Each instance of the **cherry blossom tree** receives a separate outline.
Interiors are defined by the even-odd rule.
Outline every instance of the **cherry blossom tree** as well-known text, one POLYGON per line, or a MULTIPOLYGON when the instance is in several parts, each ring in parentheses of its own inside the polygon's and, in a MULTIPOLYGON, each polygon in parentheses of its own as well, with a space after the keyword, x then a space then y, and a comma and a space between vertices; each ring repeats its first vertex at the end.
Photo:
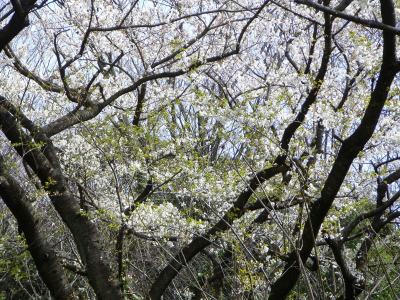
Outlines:
POLYGON ((107 299, 259 299, 311 298, 354 299, 358 297, 394 298, 400 291, 398 268, 400 233, 398 229, 400 164, 398 123, 400 111, 396 102, 400 96, 396 39, 400 32, 395 19, 400 3, 392 0, 306 0, 284 1, 269 0, 235 1, 126 0, 46 1, 15 0, 0 2, 0 130, 0 231, 0 289, 4 298, 107 299))

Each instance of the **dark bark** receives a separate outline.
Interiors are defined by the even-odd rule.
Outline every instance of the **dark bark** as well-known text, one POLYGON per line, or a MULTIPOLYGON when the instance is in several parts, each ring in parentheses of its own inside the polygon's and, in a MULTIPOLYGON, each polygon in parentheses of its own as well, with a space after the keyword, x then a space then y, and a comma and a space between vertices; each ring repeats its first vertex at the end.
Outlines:
POLYGON ((389 223, 400 216, 400 212, 396 211, 389 214, 385 220, 377 219, 373 220, 371 227, 367 231, 366 237, 362 242, 357 253, 356 258, 356 266, 358 270, 363 270, 368 260, 368 253, 370 249, 373 244, 373 240, 377 237, 381 230, 389 223))
POLYGON ((4 48, 4 47, 22 31, 25 27, 29 25, 28 16, 29 11, 31 10, 33 6, 37 1, 35 0, 15 0, 11 2, 15 11, 8 23, 0 30, 0 53, 4 48))
MULTIPOLYGON (((219 222, 204 236, 194 239, 188 246, 184 247, 181 251, 163 270, 155 281, 150 291, 150 295, 151 299, 160 299, 165 290, 174 277, 178 274, 183 265, 185 265, 200 251, 210 244, 209 238, 216 233, 228 229, 231 223, 230 216, 235 216, 235 219, 242 216, 244 212, 243 208, 255 189, 267 179, 259 180, 264 177, 256 176, 250 184, 250 188, 242 193, 238 198, 235 204, 225 215, 223 219, 219 222)), ((295 119, 286 129, 281 141, 281 147, 287 151, 291 139, 304 120, 309 109, 315 101, 326 73, 328 67, 331 50, 331 26, 329 16, 326 14, 327 23, 325 27, 325 47, 320 69, 316 77, 314 85, 303 105, 300 112, 295 119)), ((287 155, 282 155, 275 160, 275 164, 284 168, 280 172, 288 170, 284 163, 287 155)))
POLYGON ((125 274, 123 259, 123 248, 124 240, 127 229, 127 228, 126 224, 123 224, 120 228, 118 233, 116 245, 117 262, 118 266, 118 278, 121 283, 121 291, 123 294, 124 290, 124 278, 123 278, 125 274))
POLYGON ((360 283, 355 276, 351 272, 343 255, 343 244, 342 244, 330 239, 326 239, 327 244, 329 245, 331 249, 335 259, 340 269, 343 278, 344 284, 344 295, 339 299, 344 299, 348 300, 355 299, 362 291, 364 287, 364 282, 360 281, 360 283))
MULTIPOLYGON (((353 161, 357 156, 371 137, 375 129, 389 92, 390 88, 395 76, 399 69, 395 54, 395 34, 390 31, 383 31, 384 42, 382 64, 378 80, 376 86, 371 95, 371 99, 360 124, 352 135, 343 141, 337 157, 325 183, 319 199, 312 205, 309 216, 302 234, 301 241, 302 247, 300 251, 300 257, 303 262, 307 260, 315 244, 315 239, 320 229, 321 225, 327 214, 353 161)), ((294 252, 290 260, 286 265, 280 278, 272 285, 271 290, 270 299, 285 299, 295 285, 300 275, 299 263, 294 252)), ((392 26, 396 25, 395 19, 394 6, 392 1, 381 0, 381 11, 383 23, 392 26)))
POLYGON ((400 29, 395 26, 395 24, 388 24, 383 22, 381 23, 374 20, 371 20, 360 18, 354 15, 345 14, 340 11, 331 8, 325 5, 320 4, 310 0, 295 0, 296 3, 302 4, 306 5, 315 9, 329 14, 335 17, 343 19, 368 27, 391 32, 398 35, 400 34, 400 29))
POLYGON ((211 238, 217 233, 228 230, 233 221, 241 217, 245 212, 245 205, 256 189, 262 184, 274 176, 287 170, 288 166, 282 165, 284 166, 274 166, 259 172, 256 176, 253 177, 249 183, 248 188, 239 195, 234 204, 225 214, 223 218, 210 229, 208 231, 205 235, 197 237, 189 244, 180 250, 179 252, 160 273, 154 282, 149 293, 151 299, 160 299, 170 283, 184 266, 186 266, 198 253, 211 244, 211 238))
POLYGON ((76 299, 68 282, 62 266, 52 246, 48 243, 46 238, 41 231, 39 221, 29 200, 24 190, 13 177, 6 172, 3 162, 3 158, 0 155, 0 196, 11 212, 17 220, 19 230, 23 231, 28 247, 28 249, 34 261, 40 276, 52 295, 56 299, 76 299))
POLYGON ((367 212, 360 214, 344 227, 341 233, 341 237, 334 240, 330 239, 325 239, 327 243, 331 248, 337 263, 340 268, 343 278, 345 286, 345 293, 338 299, 354 299, 362 292, 366 282, 362 279, 357 280, 357 278, 352 274, 342 253, 345 242, 349 240, 349 236, 359 223, 368 218, 373 218, 372 224, 365 229, 361 229, 356 236, 366 236, 363 240, 355 258, 356 267, 359 271, 363 271, 365 266, 368 261, 368 253, 373 243, 374 239, 386 225, 394 219, 398 217, 400 213, 397 212, 389 214, 385 220, 381 219, 386 209, 390 208, 400 197, 400 191, 398 192, 385 202, 382 201, 388 189, 388 185, 399 179, 400 171, 396 170, 383 179, 378 178, 377 195, 376 197, 377 207, 367 212))
POLYGON ((127 216, 130 216, 134 210, 138 207, 138 205, 144 202, 153 190, 154 189, 154 185, 151 179, 147 182, 147 183, 145 188, 143 190, 133 202, 133 204, 128 207, 124 210, 124 214, 127 216))
POLYGON ((101 235, 96 225, 86 216, 81 214, 79 202, 70 192, 66 181, 62 173, 57 156, 51 141, 41 132, 40 128, 37 127, 8 103, 4 98, 0 98, 0 123, 2 130, 17 152, 27 163, 38 177, 45 188, 55 208, 71 232, 73 236, 82 260, 86 266, 89 283, 90 283, 99 299, 122 299, 119 283, 117 279, 112 274, 110 266, 110 261, 107 257, 107 253, 101 242, 101 235), (16 120, 19 119, 22 125, 29 130, 32 136, 23 133, 22 129, 16 120), (32 142, 33 140, 37 143, 43 143, 42 150, 35 147, 32 142))
POLYGON ((317 98, 319 92, 321 88, 326 73, 328 69, 329 61, 332 48, 331 31, 332 29, 330 17, 325 13, 325 20, 324 35, 325 37, 323 57, 322 56, 321 64, 316 77, 315 77, 312 89, 308 95, 295 119, 285 130, 283 136, 281 140, 281 145, 282 149, 286 151, 288 150, 290 141, 293 137, 296 130, 300 127, 306 116, 310 107, 314 104, 317 98))
POLYGON ((135 111, 134 116, 132 123, 132 125, 137 126, 139 126, 139 122, 142 114, 144 102, 145 101, 146 89, 147 85, 145 82, 140 88, 138 92, 137 103, 135 111))

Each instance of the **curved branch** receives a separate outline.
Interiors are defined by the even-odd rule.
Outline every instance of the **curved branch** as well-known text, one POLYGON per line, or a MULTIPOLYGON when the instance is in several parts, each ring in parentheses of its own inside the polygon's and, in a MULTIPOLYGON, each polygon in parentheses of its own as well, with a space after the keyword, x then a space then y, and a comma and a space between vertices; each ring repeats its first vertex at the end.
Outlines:
POLYGON ((320 90, 326 74, 332 49, 332 41, 331 37, 332 25, 329 16, 325 15, 325 22, 324 33, 325 39, 323 56, 321 61, 321 65, 317 75, 313 82, 313 86, 311 90, 303 104, 300 111, 297 115, 295 119, 285 130, 283 136, 281 140, 281 145, 282 149, 286 151, 288 150, 290 141, 294 135, 296 131, 301 125, 305 118, 308 111, 311 106, 316 101, 318 94, 320 90))
MULTIPOLYGON (((360 124, 352 135, 343 142, 336 159, 321 192, 321 197, 312 205, 301 239, 302 247, 300 251, 300 258, 304 263, 310 255, 315 243, 315 238, 318 234, 322 223, 326 216, 353 161, 362 150, 374 132, 382 110, 386 101, 392 83, 396 74, 399 70, 395 54, 396 50, 395 41, 396 37, 394 33, 390 31, 383 31, 384 42, 382 64, 378 80, 374 90, 371 95, 371 99, 368 105, 360 124)), ((286 265, 282 275, 271 287, 270 299, 282 299, 286 297, 295 285, 300 275, 299 268, 299 262, 296 257, 296 253, 292 252, 290 261, 286 265)), ((393 1, 389 1, 381 0, 381 11, 383 23, 393 27, 396 24, 393 1)))
POLYGON ((11 1, 15 12, 8 23, 0 31, 0 53, 4 49, 6 45, 19 34, 23 29, 29 25, 29 22, 27 18, 28 14, 33 7, 37 1, 35 0, 31 0, 27 1, 23 1, 23 4, 19 1, 11 1))
POLYGON ((160 273, 153 283, 149 293, 151 299, 160 299, 170 283, 184 266, 186 266, 198 253, 211 244, 210 238, 216 234, 225 231, 229 229, 233 221, 241 217, 245 212, 244 208, 247 202, 257 188, 266 181, 278 174, 287 171, 288 167, 284 165, 282 166, 274 166, 259 172, 259 173, 250 180, 248 188, 239 195, 234 204, 225 214, 221 220, 217 223, 202 236, 198 236, 189 244, 180 250, 179 252, 160 273))
POLYGON ((0 158, 0 196, 11 212, 17 220, 19 230, 23 232, 28 245, 28 249, 32 256, 40 276, 55 299, 75 299, 73 291, 69 286, 66 275, 60 262, 53 248, 47 241, 40 229, 38 220, 33 208, 24 190, 13 177, 6 173, 2 155, 0 158))
POLYGON ((400 35, 400 28, 397 28, 395 23, 390 25, 383 22, 383 23, 372 20, 368 20, 357 17, 353 15, 349 15, 342 12, 338 10, 330 8, 324 5, 319 4, 309 0, 295 0, 295 2, 299 4, 303 4, 323 12, 339 18, 354 22, 354 23, 362 25, 371 28, 379 29, 385 31, 389 31, 397 35, 400 35))
MULTIPOLYGON (((217 62, 234 55, 239 54, 242 40, 248 28, 270 1, 271 0, 265 0, 264 4, 256 11, 253 17, 249 19, 242 29, 239 35, 238 40, 233 50, 207 58, 202 61, 196 61, 191 64, 185 69, 179 69, 175 71, 168 71, 147 75, 139 79, 131 85, 120 90, 99 104, 90 104, 86 109, 80 109, 82 105, 78 105, 74 110, 45 126, 42 129, 45 134, 50 137, 70 127, 96 117, 102 110, 120 97, 133 91, 143 84, 149 81, 159 79, 177 77, 185 74, 209 63, 217 62)), ((65 70, 66 63, 60 70, 60 72, 65 70)), ((59 60, 59 64, 61 67, 61 63, 59 60)))
POLYGON ((327 238, 326 241, 331 249, 335 259, 340 269, 343 278, 345 289, 344 293, 344 297, 339 298, 342 299, 355 299, 355 297, 361 293, 364 287, 364 282, 358 281, 356 277, 352 274, 343 255, 343 244, 338 243, 334 240, 327 238))
POLYGON ((16 109, 12 109, 11 103, 6 104, 5 98, 0 98, 0 125, 3 132, 21 158, 25 160, 39 178, 50 198, 54 207, 73 235, 82 260, 87 265, 88 279, 96 294, 99 299, 122 299, 121 293, 118 280, 113 276, 105 250, 101 243, 100 234, 96 224, 92 222, 89 218, 81 214, 79 202, 75 199, 74 195, 70 193, 66 179, 63 174, 51 140, 36 126, 32 122, 22 115, 15 113, 16 109), (25 125, 31 132, 32 136, 24 133, 18 122, 19 117, 25 125), (11 112, 6 108, 10 108, 11 112))

